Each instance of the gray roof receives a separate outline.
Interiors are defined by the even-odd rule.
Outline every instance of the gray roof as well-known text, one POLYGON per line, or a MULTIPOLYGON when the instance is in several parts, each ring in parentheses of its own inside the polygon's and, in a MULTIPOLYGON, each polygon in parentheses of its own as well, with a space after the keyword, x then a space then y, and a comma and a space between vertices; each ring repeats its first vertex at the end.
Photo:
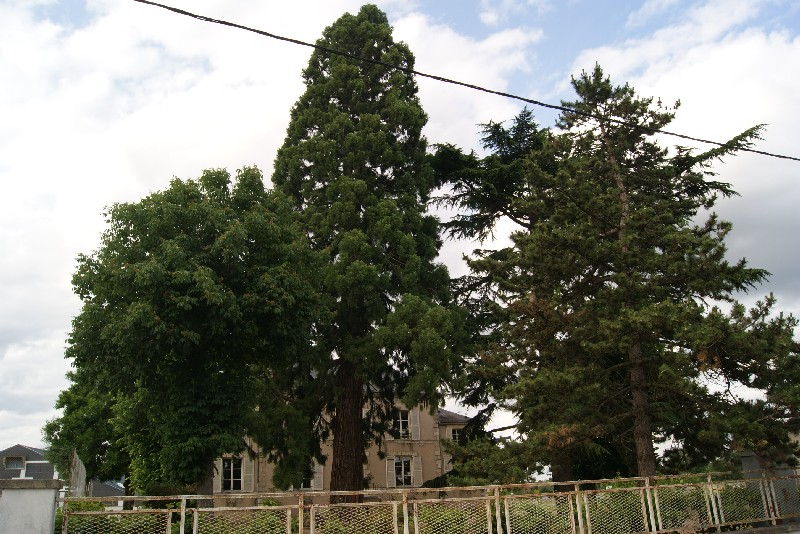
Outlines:
POLYGON ((53 465, 49 463, 32 463, 28 462, 25 467, 25 474, 26 478, 31 478, 39 480, 49 480, 54 478, 55 471, 53 465))
POLYGON ((0 469, 0 480, 9 480, 13 478, 19 478, 21 473, 21 469, 0 469))
POLYGON ((464 424, 468 422, 471 418, 448 410, 442 409, 438 409, 438 422, 441 424, 464 424))
POLYGON ((46 460, 45 456, 45 450, 18 444, 15 445, 0 452, 0 459, 7 457, 23 457, 27 461, 42 461, 46 460))
POLYGON ((92 480, 90 484, 90 496, 97 497, 107 497, 124 496, 125 494, 124 486, 120 483, 115 481, 107 481, 103 482, 98 480, 92 480))

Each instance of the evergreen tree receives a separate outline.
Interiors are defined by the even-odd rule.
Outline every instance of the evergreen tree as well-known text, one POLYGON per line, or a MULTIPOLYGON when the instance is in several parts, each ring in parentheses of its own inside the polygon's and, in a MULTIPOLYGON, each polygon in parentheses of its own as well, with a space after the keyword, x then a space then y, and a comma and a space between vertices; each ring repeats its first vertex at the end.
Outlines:
POLYGON ((411 407, 425 401, 435 406, 440 399, 442 382, 449 376, 458 315, 448 309, 449 277, 445 267, 434 262, 441 244, 437 219, 425 212, 434 178, 426 159, 426 141, 421 132, 427 118, 418 101, 416 82, 411 74, 385 64, 413 70, 414 57, 405 44, 395 42, 385 14, 373 5, 365 5, 357 15, 346 14, 325 30, 316 48, 303 74, 306 90, 293 107, 285 141, 276 158, 273 183, 293 199, 314 247, 326 254, 329 262, 322 281, 333 318, 329 324, 320 326, 321 339, 330 357, 326 367, 319 370, 319 392, 327 398, 326 411, 333 437, 331 490, 355 490, 363 488, 364 444, 390 430, 397 398, 411 407), (333 49, 366 59, 355 60, 328 52, 333 49))
MULTIPOLYGON (((562 112, 556 133, 539 129, 525 110, 508 129, 492 122, 484 128, 484 144, 492 153, 484 159, 449 146, 440 146, 433 161, 442 181, 450 182, 453 190, 443 200, 465 209, 449 226, 455 235, 486 238, 502 216, 517 224, 508 249, 478 251, 469 262, 472 274, 459 282, 487 339, 473 366, 472 401, 496 399, 519 417, 518 430, 559 479, 627 474, 655 475, 657 464, 653 440, 676 442, 687 469, 720 457, 732 444, 734 413, 749 405, 708 389, 708 378, 765 389, 775 363, 791 361, 792 317, 770 318, 771 299, 753 311, 751 323, 713 308, 713 302, 733 302, 733 293, 754 288, 769 273, 748 267, 744 259, 732 264, 725 259, 724 239, 732 227, 711 213, 702 224, 695 221, 719 199, 735 194, 729 185, 713 179, 712 162, 754 142, 762 127, 750 128, 723 146, 698 154, 677 146, 672 156, 652 139, 655 132, 672 122, 674 111, 648 98, 638 97, 630 86, 614 87, 599 67, 572 80, 578 99, 563 105, 574 111, 562 112), (757 351, 742 351, 741 339, 757 351)), ((781 424, 795 416, 785 411, 781 424)), ((786 425, 772 433, 786 435, 786 425)))

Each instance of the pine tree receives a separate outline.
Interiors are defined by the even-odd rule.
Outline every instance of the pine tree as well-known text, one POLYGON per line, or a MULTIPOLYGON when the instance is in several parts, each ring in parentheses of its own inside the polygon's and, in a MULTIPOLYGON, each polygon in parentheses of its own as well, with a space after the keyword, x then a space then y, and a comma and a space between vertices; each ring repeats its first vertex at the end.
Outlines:
POLYGON ((652 139, 655 132, 671 123, 675 111, 638 95, 628 86, 614 87, 599 67, 572 80, 578 99, 563 105, 575 111, 562 112, 556 132, 538 129, 530 112, 523 112, 509 129, 492 122, 484 128, 484 143, 492 153, 483 159, 448 146, 440 147, 434 165, 454 190, 443 200, 470 209, 450 224, 452 233, 474 237, 487 237, 501 216, 518 224, 507 249, 480 251, 469 263, 473 274, 460 282, 490 337, 473 368, 473 401, 494 397, 518 415, 518 430, 540 454, 541 461, 552 466, 555 478, 606 476, 617 473, 653 476, 658 468, 653 441, 674 440, 692 456, 686 467, 718 458, 730 444, 731 424, 724 418, 735 412, 737 403, 708 389, 705 378, 716 377, 732 383, 753 385, 753 376, 768 376, 772 363, 786 358, 794 318, 769 318, 771 301, 748 324, 713 307, 713 302, 733 302, 733 293, 752 289, 769 274, 744 262, 728 263, 724 241, 732 226, 711 213, 701 224, 695 222, 720 198, 736 194, 728 184, 715 180, 710 164, 754 142, 762 127, 752 127, 723 146, 698 154, 677 146, 672 156, 652 139), (764 349, 763 353, 732 350, 734 337, 764 349), (766 329, 775 336, 772 343, 758 343, 766 329), (721 346, 729 347, 728 358, 718 354, 721 346))
POLYGON ((373 5, 366 5, 356 15, 346 14, 325 30, 314 53, 302 74, 307 88, 292 109, 286 139, 276 158, 273 183, 294 200, 313 245, 330 259, 323 281, 333 319, 328 325, 319 325, 321 342, 330 355, 329 367, 319 370, 320 381, 319 392, 326 400, 326 420, 333 435, 331 490, 355 490, 363 488, 363 463, 365 442, 390 431, 397 398, 410 406, 427 400, 435 406, 441 397, 440 387, 450 372, 454 329, 459 317, 445 307, 449 299, 449 277, 446 268, 434 262, 441 244, 437 219, 425 212, 434 179, 426 158, 426 141, 421 132, 427 118, 420 105, 413 75, 385 64, 413 70, 414 58, 406 45, 394 42, 386 15, 373 5), (366 59, 355 60, 328 52, 333 49, 366 59))

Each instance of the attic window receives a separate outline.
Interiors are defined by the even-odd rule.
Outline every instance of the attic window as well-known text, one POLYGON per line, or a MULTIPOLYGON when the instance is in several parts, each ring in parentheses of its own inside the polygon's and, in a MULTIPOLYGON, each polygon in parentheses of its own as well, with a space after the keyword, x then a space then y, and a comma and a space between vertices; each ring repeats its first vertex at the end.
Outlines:
POLYGON ((20 457, 5 457, 5 469, 23 469, 24 465, 24 458, 20 457))

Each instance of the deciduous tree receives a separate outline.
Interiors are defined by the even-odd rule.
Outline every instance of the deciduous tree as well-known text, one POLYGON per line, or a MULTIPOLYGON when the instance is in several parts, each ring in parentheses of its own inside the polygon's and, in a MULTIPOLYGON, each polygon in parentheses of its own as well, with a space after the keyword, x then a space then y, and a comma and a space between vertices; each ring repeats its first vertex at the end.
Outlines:
MULTIPOLYGON (((240 170, 233 184, 226 170, 207 170, 198 181, 174 179, 166 190, 152 194, 138 202, 115 204, 107 213, 108 226, 96 253, 79 256, 73 285, 84 306, 74 321, 66 354, 76 369, 73 386, 62 395, 66 410, 61 419, 62 429, 73 426, 76 411, 98 413, 97 437, 119 444, 131 460, 130 474, 138 488, 157 482, 200 485, 211 473, 214 459, 224 453, 235 453, 245 449, 244 435, 259 433, 259 421, 285 413, 280 408, 296 383, 303 382, 314 353, 311 341, 312 325, 319 320, 317 287, 319 255, 313 252, 296 223, 289 203, 278 193, 265 191, 260 171, 252 167, 240 170), (97 411, 91 397, 96 395, 114 404, 97 411), (281 392, 264 393, 270 387, 281 392), (112 431, 103 419, 110 418, 112 431)), ((288 421, 302 435, 307 422, 299 417, 288 421)), ((55 424, 53 438, 62 441, 55 424)), ((264 444, 270 448, 273 443, 264 437, 264 444)))

